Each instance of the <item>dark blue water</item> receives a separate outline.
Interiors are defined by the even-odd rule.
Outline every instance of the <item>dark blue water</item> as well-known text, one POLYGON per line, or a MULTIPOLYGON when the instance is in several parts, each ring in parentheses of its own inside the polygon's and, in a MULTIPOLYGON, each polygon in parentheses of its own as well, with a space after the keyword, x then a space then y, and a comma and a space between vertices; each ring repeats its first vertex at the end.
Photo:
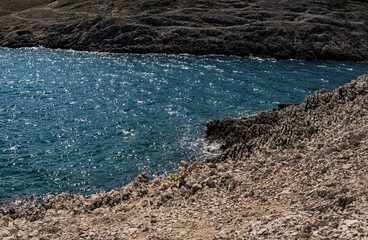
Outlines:
POLYGON ((205 132, 205 125, 209 120, 253 115, 264 110, 277 107, 279 102, 300 103, 308 95, 321 88, 333 89, 354 79, 368 70, 368 63, 282 61, 228 57, 204 57, 181 55, 126 55, 93 53, 40 49, 0 49, 0 205, 30 196, 42 196, 63 192, 87 194, 119 188, 133 179, 142 171, 147 171, 154 176, 162 176, 174 171, 181 160, 201 160, 209 156, 202 139, 205 132))

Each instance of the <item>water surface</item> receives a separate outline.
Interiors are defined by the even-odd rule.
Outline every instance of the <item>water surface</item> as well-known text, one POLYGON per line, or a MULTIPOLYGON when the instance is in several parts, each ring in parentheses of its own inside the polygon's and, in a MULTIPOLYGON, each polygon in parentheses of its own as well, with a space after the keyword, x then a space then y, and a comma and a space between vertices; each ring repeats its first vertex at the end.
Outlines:
POLYGON ((201 160, 211 155, 204 148, 202 139, 205 132, 205 125, 209 120, 249 116, 277 106, 279 102, 300 103, 309 94, 322 88, 331 90, 367 72, 368 63, 284 61, 231 57, 174 55, 138 55, 94 53, 41 49, 0 49, 0 205, 31 196, 42 196, 63 192, 89 194, 118 188, 126 184, 144 170, 156 177, 174 171, 180 161, 201 160))

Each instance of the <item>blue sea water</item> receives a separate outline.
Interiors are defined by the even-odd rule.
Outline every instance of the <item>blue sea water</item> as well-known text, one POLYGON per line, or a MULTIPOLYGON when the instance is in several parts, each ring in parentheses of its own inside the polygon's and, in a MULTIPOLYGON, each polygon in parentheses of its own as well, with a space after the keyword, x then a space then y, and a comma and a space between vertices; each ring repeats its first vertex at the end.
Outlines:
POLYGON ((131 181, 142 171, 147 171, 154 177, 164 176, 176 169, 180 161, 201 160, 212 156, 203 140, 206 124, 209 120, 249 116, 268 109, 275 108, 279 102, 300 103, 307 95, 322 88, 331 90, 368 72, 368 63, 359 63, 316 61, 311 62, 291 60, 284 61, 217 56, 162 55, 141 55, 94 53, 30 48, 22 49, 0 49, 0 206, 33 196, 43 196, 63 192, 89 194, 119 188, 131 181))

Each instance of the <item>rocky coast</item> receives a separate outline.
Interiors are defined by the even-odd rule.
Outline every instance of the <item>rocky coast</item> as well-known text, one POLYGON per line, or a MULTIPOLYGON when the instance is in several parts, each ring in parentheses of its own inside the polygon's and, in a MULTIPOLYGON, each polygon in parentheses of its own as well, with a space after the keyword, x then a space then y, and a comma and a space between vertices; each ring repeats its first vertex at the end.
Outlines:
POLYGON ((176 173, 162 179, 150 179, 149 173, 142 173, 135 180, 118 191, 96 194, 89 197, 64 193, 56 196, 50 196, 41 203, 26 208, 0 213, 0 239, 13 239, 368 239, 368 231, 368 74, 332 91, 321 90, 306 98, 303 103, 295 105, 280 104, 278 109, 270 110, 249 118, 227 119, 208 123, 206 137, 208 141, 214 141, 221 144, 222 154, 204 162, 182 162, 176 173))
POLYGON ((311 59, 361 61, 368 61, 368 3, 364 0, 306 0, 302 1, 288 0, 201 0, 197 1, 187 0, 138 0, 134 1, 100 0, 2 0, 0 7, 0 46, 13 48, 41 46, 51 48, 128 53, 166 53, 213 54, 268 57, 279 59, 311 59))
MULTIPOLYGON (((333 91, 321 90, 306 98, 304 102, 296 105, 280 104, 278 109, 269 110, 252 117, 211 121, 207 125, 206 140, 221 145, 221 154, 203 162, 182 162, 177 172, 163 179, 151 179, 148 173, 142 173, 135 180, 121 189, 89 196, 75 195, 64 193, 46 198, 41 203, 0 213, 0 239, 223 239, 368 239, 368 76, 364 75, 333 91)), ((170 53, 215 54, 268 57, 280 59, 308 59, 368 61, 368 3, 363 0, 309 0, 303 1, 281 0, 208 0, 192 1, 144 0, 130 1, 34 0, 3 0, 0 9, 0 46, 13 48, 41 46, 51 48, 128 53, 170 53)))

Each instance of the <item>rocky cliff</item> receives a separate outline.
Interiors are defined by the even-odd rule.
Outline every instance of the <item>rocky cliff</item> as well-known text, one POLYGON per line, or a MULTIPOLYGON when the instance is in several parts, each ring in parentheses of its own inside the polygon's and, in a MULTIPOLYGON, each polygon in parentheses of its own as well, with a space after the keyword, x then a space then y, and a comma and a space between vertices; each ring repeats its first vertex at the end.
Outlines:
POLYGON ((348 123, 365 115, 367 110, 366 96, 368 88, 367 82, 361 79, 366 79, 366 75, 357 81, 354 81, 331 92, 325 89, 316 92, 312 95, 307 97, 302 104, 286 106, 284 105, 280 108, 263 112, 255 116, 246 118, 218 120, 212 121, 207 124, 206 138, 210 141, 217 141, 222 143, 223 154, 210 161, 224 161, 227 159, 241 159, 247 157, 253 152, 260 149, 263 151, 280 148, 287 148, 291 146, 297 146, 300 142, 310 139, 315 135, 342 122, 348 123))
POLYGON ((222 54, 229 55, 271 57, 281 59, 318 59, 364 61, 368 61, 368 3, 364 0, 306 0, 302 1, 288 0, 201 0, 197 1, 187 0, 138 0, 134 1, 102 0, 34 0, 3 0, 0 6, 0 46, 9 47, 19 47, 42 46, 50 48, 57 48, 94 51, 137 53, 179 53, 202 54, 222 54))

